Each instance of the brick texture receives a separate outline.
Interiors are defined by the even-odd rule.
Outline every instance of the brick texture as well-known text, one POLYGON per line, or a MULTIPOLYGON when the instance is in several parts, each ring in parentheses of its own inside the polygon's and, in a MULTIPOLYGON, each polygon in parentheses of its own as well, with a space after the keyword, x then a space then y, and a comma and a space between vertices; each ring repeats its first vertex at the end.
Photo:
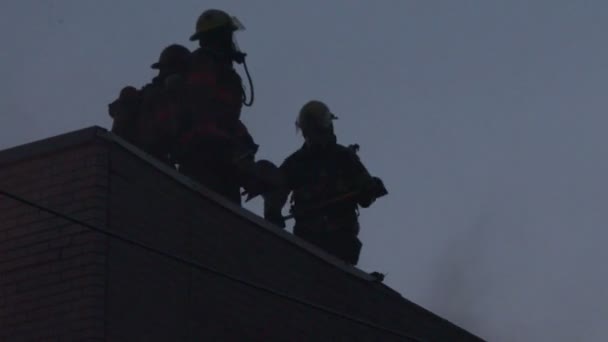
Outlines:
POLYGON ((128 241, 100 233, 0 196, 0 341, 25 340, 192 341, 479 341, 477 337, 410 302, 389 288, 336 264, 313 248, 308 248, 276 228, 254 219, 242 209, 231 209, 212 199, 213 195, 195 190, 174 172, 168 172, 148 157, 96 127, 52 139, 56 149, 51 148, 48 141, 37 148, 35 143, 7 153, 0 152, 0 189, 7 190, 125 237, 128 241), (386 330, 399 331, 402 337, 386 330))
MULTIPOLYGON (((105 236, 44 211, 32 207, 19 201, 0 196, 0 341, 58 340, 104 340, 104 325, 105 276, 107 240, 105 236)), ((33 152, 22 159, 5 163, 0 153, 0 189, 91 224, 104 225, 107 216, 106 203, 108 184, 107 166, 108 162, 107 151, 101 144, 88 144, 64 149, 40 156, 33 152)))

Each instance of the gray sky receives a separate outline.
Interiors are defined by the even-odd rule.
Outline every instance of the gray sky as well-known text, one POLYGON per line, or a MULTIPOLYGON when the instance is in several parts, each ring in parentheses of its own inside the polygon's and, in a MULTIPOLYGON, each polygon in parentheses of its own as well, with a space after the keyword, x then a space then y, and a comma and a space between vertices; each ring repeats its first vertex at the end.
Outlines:
MULTIPOLYGON (((340 118, 336 123, 340 142, 361 144, 360 155, 371 171, 384 179, 390 194, 362 213, 362 270, 388 272, 386 282, 410 299, 492 341, 603 341, 608 337, 608 276, 604 263, 608 253, 608 198, 606 144, 606 83, 608 79, 608 1, 527 0, 491 1, 409 1, 403 0, 361 1, 216 1, 102 0, 1 0, 0 9, 0 117, 0 149, 93 125, 111 127, 106 108, 125 84, 141 86, 154 75, 149 67, 164 46, 176 42, 195 48, 188 40, 200 11, 214 6, 236 14, 248 29, 237 36, 240 47, 246 51, 256 90, 255 107, 243 111, 243 118, 261 147, 259 157, 279 162, 301 145, 301 137, 295 134, 294 121, 299 106, 313 98, 325 100, 340 118)), ((259 213, 259 201, 248 207, 259 213)))

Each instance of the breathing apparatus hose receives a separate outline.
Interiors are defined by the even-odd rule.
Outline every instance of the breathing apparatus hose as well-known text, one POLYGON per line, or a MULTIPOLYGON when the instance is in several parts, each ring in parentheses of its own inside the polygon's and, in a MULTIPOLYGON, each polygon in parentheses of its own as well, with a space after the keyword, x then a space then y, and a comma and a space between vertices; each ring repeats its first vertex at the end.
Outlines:
POLYGON ((250 92, 249 101, 247 101, 247 98, 244 91, 243 92, 243 104, 248 107, 251 107, 254 101, 254 88, 253 84, 252 79, 249 72, 246 61, 243 58, 243 64, 250 88, 250 92))
POLYGON ((235 47, 235 51, 233 53, 233 60, 238 64, 243 64, 244 69, 247 77, 250 88, 250 95, 248 101, 245 93, 245 89, 243 87, 243 93, 242 97, 243 97, 242 101, 245 106, 249 107, 253 104, 254 100, 254 88, 253 84, 252 79, 249 72, 245 57, 247 56, 247 54, 239 51, 235 47))

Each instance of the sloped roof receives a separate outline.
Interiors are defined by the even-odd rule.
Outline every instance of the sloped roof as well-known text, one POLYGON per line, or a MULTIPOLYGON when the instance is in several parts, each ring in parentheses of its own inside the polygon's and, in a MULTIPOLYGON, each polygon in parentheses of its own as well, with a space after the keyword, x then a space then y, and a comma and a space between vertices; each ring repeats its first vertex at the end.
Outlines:
POLYGON ((380 282, 373 276, 357 268, 347 264, 320 249, 269 223, 262 218, 246 209, 236 205, 194 181, 182 175, 174 169, 148 155, 139 149, 103 128, 95 126, 0 151, 0 167, 23 160, 35 158, 55 153, 62 150, 97 141, 119 147, 141 161, 161 172, 183 186, 218 204, 233 214, 251 223, 260 230, 272 234, 290 244, 295 248, 305 251, 310 257, 320 260, 346 275, 350 276, 353 281, 365 283, 378 294, 382 293, 383 299, 379 304, 394 315, 400 315, 403 311, 402 307, 408 307, 407 312, 415 312, 422 317, 421 321, 430 328, 437 323, 444 329, 450 330, 456 334, 462 336, 463 340, 482 340, 412 302, 404 298, 401 294, 380 282))

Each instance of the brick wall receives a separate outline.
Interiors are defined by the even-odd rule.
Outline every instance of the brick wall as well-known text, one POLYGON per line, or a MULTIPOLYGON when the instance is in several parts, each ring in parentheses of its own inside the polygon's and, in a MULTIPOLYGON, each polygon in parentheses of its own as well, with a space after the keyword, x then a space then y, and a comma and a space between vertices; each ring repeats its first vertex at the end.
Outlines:
MULTIPOLYGON (((80 340, 86 338, 103 340, 104 334, 103 324, 105 285, 105 252, 107 240, 104 236, 17 201, 0 196, 0 341, 45 340, 57 340, 61 337, 70 340, 80 340)), ((101 145, 89 144, 85 146, 77 146, 27 160, 7 160, 10 153, 0 154, 0 188, 28 199, 63 212, 90 223, 104 224, 106 215, 107 167, 107 154, 101 145)))
POLYGON ((79 340, 83 337, 113 341, 157 340, 162 341, 406 341, 412 340, 369 325, 375 325, 418 337, 423 341, 480 341, 476 337, 408 301, 384 285, 370 281, 369 275, 345 265, 246 211, 228 204, 100 129, 92 128, 14 151, 0 152, 0 187, 104 228, 129 240, 104 235, 0 196, 0 340, 44 339, 79 340))

